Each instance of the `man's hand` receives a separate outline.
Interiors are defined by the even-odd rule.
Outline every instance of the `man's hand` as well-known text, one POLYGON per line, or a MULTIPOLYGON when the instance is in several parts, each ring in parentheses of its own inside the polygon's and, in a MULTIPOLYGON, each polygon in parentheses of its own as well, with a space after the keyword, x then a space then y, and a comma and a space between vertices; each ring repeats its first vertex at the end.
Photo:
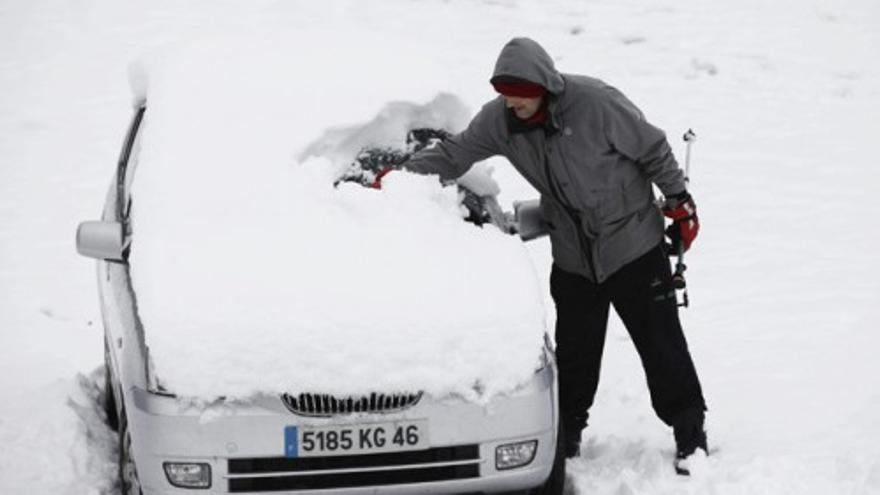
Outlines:
POLYGON ((699 231, 699 221, 697 216, 695 203, 689 193, 685 191, 667 198, 663 211, 664 215, 674 221, 666 230, 666 234, 672 241, 673 250, 677 251, 680 243, 685 251, 688 250, 695 239, 699 231))

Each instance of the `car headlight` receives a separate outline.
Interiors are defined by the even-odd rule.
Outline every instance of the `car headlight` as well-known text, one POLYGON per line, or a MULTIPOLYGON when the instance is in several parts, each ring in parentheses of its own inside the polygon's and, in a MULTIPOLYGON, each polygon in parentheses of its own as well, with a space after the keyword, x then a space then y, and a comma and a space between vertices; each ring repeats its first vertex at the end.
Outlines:
POLYGON ((503 445, 496 447, 496 469, 501 470, 511 469, 527 465, 533 461, 536 453, 538 443, 537 439, 503 445))
POLYGON ((189 463, 165 462, 163 466, 167 479, 173 486, 181 488, 206 489, 211 487, 211 469, 209 464, 205 463, 189 463))

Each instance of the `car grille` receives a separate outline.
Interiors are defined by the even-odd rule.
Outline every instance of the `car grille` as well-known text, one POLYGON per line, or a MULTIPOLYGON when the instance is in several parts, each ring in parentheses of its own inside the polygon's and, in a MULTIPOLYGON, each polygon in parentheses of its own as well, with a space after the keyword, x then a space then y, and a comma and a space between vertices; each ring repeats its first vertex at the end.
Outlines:
POLYGON ((282 393, 281 398, 286 407, 292 412, 301 416, 322 417, 360 413, 390 413, 402 411, 413 406, 418 403, 422 396, 422 392, 407 394, 390 394, 372 393, 366 396, 360 396, 336 397, 325 394, 302 393, 297 396, 282 393))
POLYGON ((479 477, 479 445, 465 445, 395 453, 341 456, 290 458, 283 457, 271 458, 228 459, 228 490, 233 493, 244 492, 289 491, 422 483, 475 478, 479 477))

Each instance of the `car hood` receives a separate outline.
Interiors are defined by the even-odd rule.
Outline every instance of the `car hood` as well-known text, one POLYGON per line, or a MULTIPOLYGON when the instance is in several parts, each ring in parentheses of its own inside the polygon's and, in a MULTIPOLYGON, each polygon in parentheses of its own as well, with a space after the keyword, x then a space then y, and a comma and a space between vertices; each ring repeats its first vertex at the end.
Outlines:
POLYGON ((353 184, 333 185, 351 152, 363 144, 396 145, 409 127, 430 126, 456 131, 467 124, 461 101, 447 94, 434 100, 418 80, 387 89, 387 103, 367 112, 345 85, 363 88, 364 81, 351 81, 332 68, 339 64, 385 63, 394 53, 365 45, 328 65, 335 47, 323 45, 295 64, 275 46, 213 45, 181 47, 172 56, 144 61, 132 70, 137 94, 147 103, 132 193, 131 275, 147 343, 159 377, 169 390, 179 395, 207 398, 304 391, 340 394, 369 392, 424 391, 437 395, 459 394, 479 400, 514 388, 528 379, 539 364, 544 328, 543 295, 522 242, 490 226, 479 228, 463 222, 458 189, 441 185, 437 178, 400 172, 387 176, 380 191, 353 184), (304 153, 317 137, 342 129, 347 137, 317 153, 304 153), (323 84, 302 76, 304 67, 323 75, 323 84), (411 104, 392 103, 411 94, 411 104), (340 87, 328 94, 327 84, 340 87))

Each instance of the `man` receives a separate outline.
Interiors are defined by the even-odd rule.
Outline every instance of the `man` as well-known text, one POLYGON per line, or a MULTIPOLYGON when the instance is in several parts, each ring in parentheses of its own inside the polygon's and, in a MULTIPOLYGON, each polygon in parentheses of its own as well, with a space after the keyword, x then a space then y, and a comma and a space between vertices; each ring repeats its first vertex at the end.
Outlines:
POLYGON ((579 454, 581 436, 597 388, 609 309, 612 303, 630 334, 640 356, 647 378, 653 407, 662 421, 674 428, 678 461, 707 446, 703 423, 706 409, 701 387, 681 329, 664 241, 664 220, 655 202, 651 183, 656 184, 668 200, 663 212, 674 220, 670 235, 688 249, 699 228, 694 203, 685 189, 685 181, 663 132, 646 122, 640 111, 619 91, 594 78, 558 73, 545 49, 529 38, 514 38, 502 48, 490 82, 502 96, 485 105, 464 131, 430 149, 415 154, 403 167, 421 173, 433 173, 448 181, 463 175, 475 162, 501 154, 541 193, 541 211, 549 227, 553 258, 550 287, 557 311, 556 338, 563 440, 568 458, 579 454))

